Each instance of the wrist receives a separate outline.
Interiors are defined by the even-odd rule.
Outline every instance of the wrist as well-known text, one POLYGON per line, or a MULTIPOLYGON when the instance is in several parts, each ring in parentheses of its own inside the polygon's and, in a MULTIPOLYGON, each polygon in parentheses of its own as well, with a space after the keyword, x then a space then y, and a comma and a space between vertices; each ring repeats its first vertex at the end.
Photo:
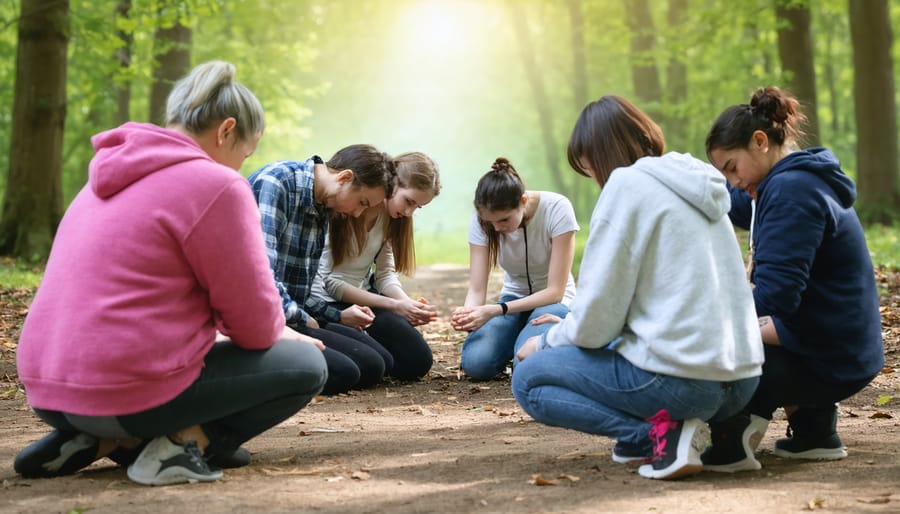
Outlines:
POLYGON ((500 307, 501 311, 500 315, 506 315, 508 312, 509 308, 507 303, 505 302, 498 302, 498 306, 500 307))

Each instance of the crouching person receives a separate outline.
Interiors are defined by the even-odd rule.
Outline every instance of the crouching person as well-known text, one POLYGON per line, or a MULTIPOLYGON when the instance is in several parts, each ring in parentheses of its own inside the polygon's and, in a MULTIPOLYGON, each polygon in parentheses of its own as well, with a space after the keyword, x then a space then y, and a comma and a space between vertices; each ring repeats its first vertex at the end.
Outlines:
POLYGON ((255 148, 264 128, 263 110, 255 95, 234 80, 234 66, 223 61, 200 65, 174 87, 167 104, 167 128, 131 122, 93 137, 96 154, 91 163, 88 182, 69 207, 58 228, 43 280, 26 318, 18 345, 17 368, 34 412, 54 430, 26 448, 14 460, 15 471, 30 479, 71 474, 105 456, 127 467, 130 479, 147 486, 221 479, 223 467, 248 464, 249 455, 241 444, 296 413, 320 391, 328 377, 320 342, 285 329, 285 320, 269 268, 254 197, 245 179, 236 171, 255 148))

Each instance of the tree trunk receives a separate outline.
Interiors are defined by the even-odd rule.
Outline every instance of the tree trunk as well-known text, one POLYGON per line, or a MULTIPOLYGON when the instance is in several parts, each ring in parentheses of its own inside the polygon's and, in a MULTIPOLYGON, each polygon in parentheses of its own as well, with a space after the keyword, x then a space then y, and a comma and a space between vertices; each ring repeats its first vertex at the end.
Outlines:
POLYGON ((656 44, 654 26, 650 11, 648 0, 623 0, 626 12, 626 18, 632 34, 630 46, 631 56, 632 80, 635 94, 643 110, 659 124, 664 124, 659 108, 662 100, 662 88, 655 58, 653 52, 656 44))
POLYGON ((63 132, 66 110, 67 48, 70 35, 69 0, 22 0, 18 31, 15 92, 9 158, 9 172, 0 225, 0 253, 28 260, 44 259, 49 253, 62 210, 61 165, 63 132))
POLYGON ((158 64, 154 71, 150 97, 149 116, 151 122, 164 126, 166 114, 166 101, 175 81, 186 75, 190 69, 190 57, 191 29, 176 21, 171 27, 161 27, 157 29, 154 42, 157 48, 158 64))
POLYGON ((543 80, 543 75, 537 64, 534 47, 528 31, 525 6, 508 0, 507 4, 508 10, 522 60, 526 77, 534 97, 548 169, 557 191, 563 194, 567 194, 567 189, 561 175, 559 163, 559 156, 553 130, 553 113, 543 80))
POLYGON ((808 120, 805 143, 810 146, 820 146, 820 141, 813 43, 810 29, 811 15, 808 6, 791 3, 787 0, 779 0, 775 7, 779 55, 786 81, 786 88, 796 96, 803 106, 808 120))
POLYGON ((887 0, 849 0, 850 23, 853 52, 854 78, 854 95, 857 131, 857 149, 858 167, 857 180, 862 214, 867 220, 888 223, 892 222, 900 211, 900 190, 898 176, 897 110, 891 53, 892 37, 887 0))
MULTIPOLYGON (((687 148, 687 130, 688 124, 685 114, 684 104, 687 99, 687 68, 685 64, 685 52, 677 51, 670 56, 666 72, 667 77, 666 98, 668 112, 665 128, 666 139, 675 148, 687 148)), ((685 23, 688 4, 687 0, 669 0, 667 18, 670 31, 680 32, 689 30, 685 23)))
MULTIPOLYGON (((114 125, 118 126, 130 120, 131 81, 124 82, 116 81, 116 111, 114 115, 114 125)), ((128 69, 131 64, 131 55, 133 43, 133 33, 117 29, 116 34, 118 38, 122 41, 122 46, 116 50, 115 57, 121 69, 128 69)), ((132 4, 131 0, 118 0, 116 5, 115 14, 117 19, 129 19, 132 4)))

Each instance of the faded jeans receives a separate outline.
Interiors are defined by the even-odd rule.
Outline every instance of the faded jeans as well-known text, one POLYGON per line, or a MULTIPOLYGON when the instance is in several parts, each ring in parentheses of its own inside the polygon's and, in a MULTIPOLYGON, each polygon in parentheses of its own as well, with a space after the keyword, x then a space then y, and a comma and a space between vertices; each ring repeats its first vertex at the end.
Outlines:
MULTIPOLYGON (((532 326, 530 321, 543 314, 553 314, 561 318, 565 317, 569 311, 567 307, 559 302, 537 308, 533 310, 507 314, 493 317, 466 337, 461 352, 461 367, 469 377, 478 380, 488 380, 501 373, 512 359, 515 353, 529 337, 542 333, 549 325, 532 326)), ((500 297, 500 302, 510 302, 519 298, 511 295, 504 295, 500 297)))
POLYGON ((530 355, 516 366, 512 378, 513 394, 524 410, 536 420, 542 423, 610 437, 626 444, 644 447, 649 447, 648 433, 651 425, 645 420, 665 408, 673 420, 699 418, 705 421, 726 419, 740 411, 750 399, 759 381, 758 377, 728 382, 688 379, 648 372, 637 368, 612 348, 584 349, 573 345, 541 350, 530 355))

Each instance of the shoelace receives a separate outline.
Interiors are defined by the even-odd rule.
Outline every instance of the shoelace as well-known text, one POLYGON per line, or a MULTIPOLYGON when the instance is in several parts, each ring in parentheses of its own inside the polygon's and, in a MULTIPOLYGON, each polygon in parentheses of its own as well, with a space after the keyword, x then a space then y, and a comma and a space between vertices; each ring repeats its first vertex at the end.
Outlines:
POLYGON ((648 435, 650 439, 654 444, 653 449, 653 460, 657 460, 666 455, 665 449, 666 443, 665 435, 670 429, 674 429, 678 427, 678 422, 671 420, 669 413, 666 409, 662 409, 645 421, 652 424, 648 435))
POLYGON ((195 441, 188 441, 183 446, 184 450, 189 456, 191 462, 201 470, 209 470, 208 466, 205 460, 203 459, 198 446, 195 441))

